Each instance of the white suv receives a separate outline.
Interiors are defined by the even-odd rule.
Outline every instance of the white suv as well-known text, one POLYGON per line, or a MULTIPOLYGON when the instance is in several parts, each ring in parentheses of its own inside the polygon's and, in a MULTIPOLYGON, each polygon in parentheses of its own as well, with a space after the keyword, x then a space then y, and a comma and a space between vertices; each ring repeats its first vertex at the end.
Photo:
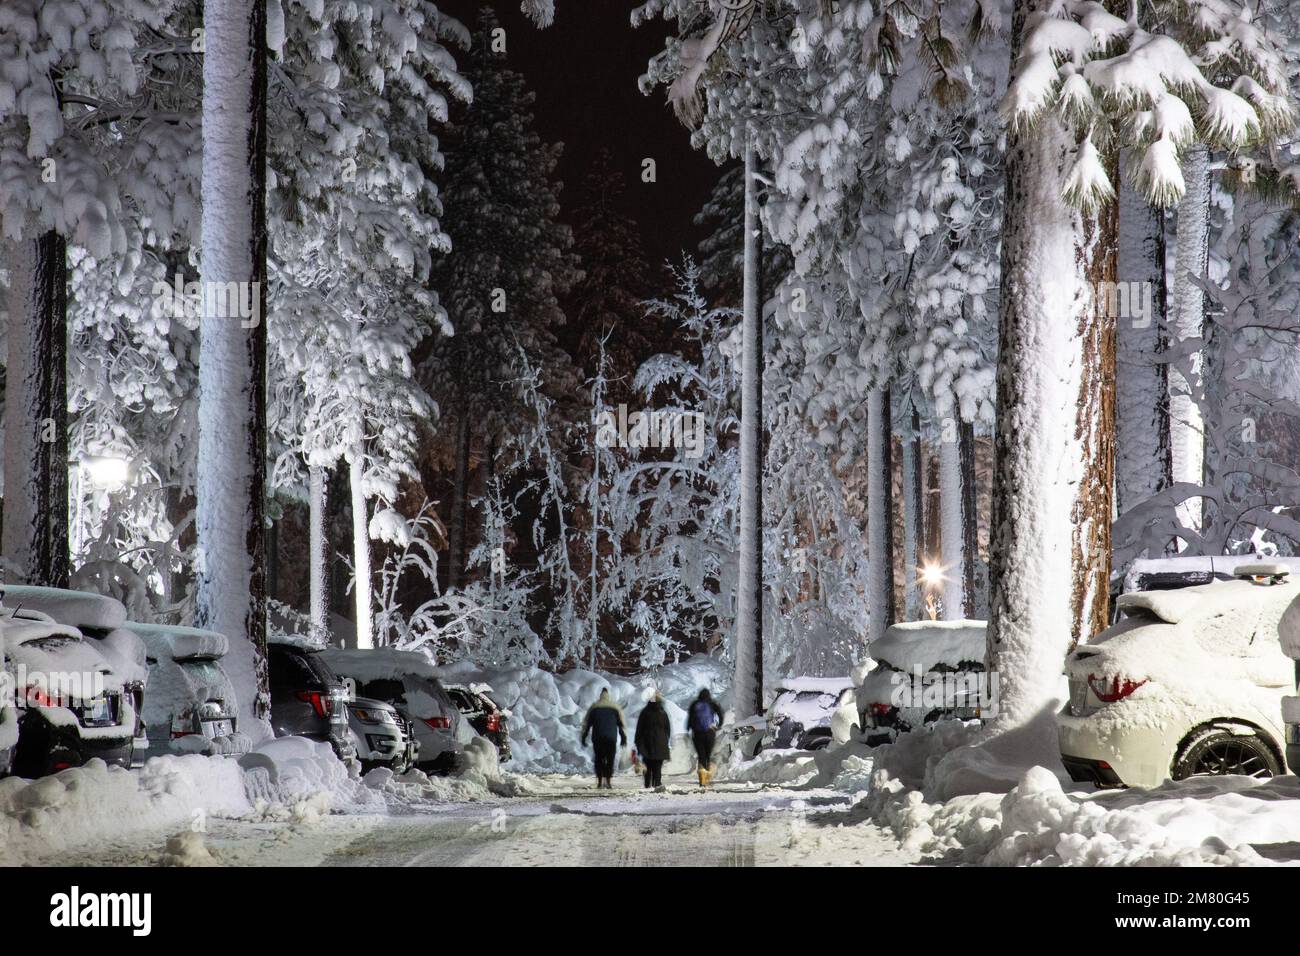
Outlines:
POLYGON ((1153 786, 1198 774, 1272 776, 1282 772, 1284 734, 1281 719, 1282 696, 1295 685, 1293 663, 1284 655, 1279 639, 1279 622, 1300 593, 1300 585, 1287 581, 1288 569, 1281 565, 1247 564, 1234 569, 1237 580, 1221 581, 1176 590, 1136 592, 1119 596, 1119 620, 1068 657, 1069 703, 1057 718, 1062 761, 1074 780, 1105 786, 1153 786))

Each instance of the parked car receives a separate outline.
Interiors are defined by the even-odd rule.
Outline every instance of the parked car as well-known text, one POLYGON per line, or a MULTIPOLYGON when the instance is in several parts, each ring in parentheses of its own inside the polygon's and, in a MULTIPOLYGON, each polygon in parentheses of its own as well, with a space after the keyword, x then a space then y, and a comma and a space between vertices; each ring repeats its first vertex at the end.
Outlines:
POLYGON ((510 759, 508 724, 509 713, 498 705, 491 695, 491 688, 483 685, 445 685, 445 689, 462 716, 480 736, 486 737, 496 746, 499 758, 503 762, 510 759))
POLYGON ((357 757, 349 729, 348 691, 338 676, 333 672, 320 651, 302 644, 274 641, 268 643, 268 671, 271 701, 271 727, 276 736, 298 736, 329 743, 341 759, 347 761, 357 757))
POLYGON ((381 766, 401 774, 417 764, 418 748, 410 722, 396 707, 382 700, 364 697, 355 697, 347 703, 349 733, 364 772, 381 766))
POLYGON ((94 757, 125 767, 131 767, 137 719, 131 696, 94 641, 86 640, 76 628, 58 623, 37 611, 20 610, 0 616, 6 667, 17 686, 18 737, 9 771, 23 777, 37 777, 82 764, 94 757))
POLYGON ((410 722, 418 748, 417 768, 428 773, 448 772, 456 767, 466 745, 475 733, 434 673, 432 664, 420 654, 384 648, 365 650, 327 649, 322 656, 336 672, 353 682, 356 694, 393 704, 410 722))
POLYGON ((239 731, 237 702, 233 685, 220 664, 228 649, 227 637, 212 631, 186 627, 128 622, 124 626, 144 642, 149 673, 144 721, 148 735, 147 757, 170 753, 199 753, 207 755, 236 755, 248 752, 251 747, 251 738, 239 731))
POLYGON ((94 642, 123 684, 123 692, 130 696, 137 719, 134 748, 140 757, 147 753, 148 743, 144 718, 146 687, 149 674, 144 643, 133 629, 125 626, 127 615, 126 607, 115 598, 91 592, 51 587, 6 584, 0 592, 6 610, 28 610, 42 613, 58 623, 75 628, 86 638, 94 642))
POLYGON ((897 735, 944 719, 977 720, 991 716, 990 708, 995 707, 995 692, 985 675, 986 622, 974 620, 928 621, 896 623, 870 645, 869 653, 876 665, 863 676, 856 695, 861 730, 868 745, 892 742, 897 735))
POLYGON ((837 710, 843 707, 855 709, 854 685, 850 678, 802 678, 787 679, 776 686, 776 695, 768 709, 759 749, 788 749, 817 750, 826 749, 833 741, 832 720, 837 710))
POLYGON ((1300 585, 1287 581, 1288 567, 1278 564, 1247 563, 1234 567, 1235 579, 1173 590, 1132 592, 1119 597, 1120 620, 1068 657, 1069 701, 1057 719, 1063 764, 1073 779, 1103 786, 1153 786, 1199 774, 1269 777, 1281 773, 1283 762, 1282 698, 1295 684, 1294 666, 1284 653, 1279 637, 1280 620, 1300 593, 1300 585))

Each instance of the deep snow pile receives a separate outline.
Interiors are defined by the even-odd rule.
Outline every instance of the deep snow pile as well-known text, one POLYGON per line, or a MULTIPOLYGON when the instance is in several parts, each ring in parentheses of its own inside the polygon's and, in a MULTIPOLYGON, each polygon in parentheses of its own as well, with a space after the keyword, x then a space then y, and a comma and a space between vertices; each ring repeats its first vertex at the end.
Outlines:
POLYGON ((1095 793, 1080 791, 1067 792, 1055 774, 1041 766, 1026 771, 1019 785, 1007 794, 976 794, 928 804, 917 790, 909 790, 883 772, 877 777, 869 805, 877 822, 891 827, 907 848, 932 859, 989 865, 1262 865, 1271 862, 1251 845, 1300 843, 1300 779, 1288 776, 1265 781, 1236 776, 1194 778, 1153 789, 1095 793))
POLYGON ((208 818, 287 821, 310 824, 330 813, 385 812, 395 806, 409 806, 428 801, 474 801, 526 792, 528 783, 498 769, 494 747, 478 738, 468 748, 465 768, 455 776, 430 778, 415 770, 396 777, 388 770, 373 770, 363 778, 337 759, 327 744, 296 737, 271 739, 238 759, 193 755, 156 757, 135 772, 109 766, 98 759, 38 780, 0 778, 0 865, 23 865, 87 848, 121 844, 173 833, 164 856, 175 864, 209 862, 201 839, 184 834, 202 834, 208 818))
MULTIPOLYGON (((646 674, 624 677, 582 669, 556 673, 533 668, 484 669, 465 662, 438 667, 438 675, 444 684, 488 684, 498 705, 509 710, 511 769, 526 772, 585 772, 591 765, 590 747, 582 747, 580 737, 584 713, 606 687, 623 710, 631 744, 637 719, 651 690, 657 689, 663 696, 675 736, 684 731, 687 705, 706 686, 725 705, 731 677, 730 667, 713 658, 698 655, 646 674)), ((673 739, 674 758, 685 755, 684 739, 673 739)), ((667 772, 681 772, 672 763, 667 772)))

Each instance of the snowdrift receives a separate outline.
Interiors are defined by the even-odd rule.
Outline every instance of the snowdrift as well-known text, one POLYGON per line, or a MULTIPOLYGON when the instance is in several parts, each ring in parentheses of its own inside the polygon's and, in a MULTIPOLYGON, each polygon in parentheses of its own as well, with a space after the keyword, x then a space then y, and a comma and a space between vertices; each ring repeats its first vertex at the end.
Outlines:
MULTIPOLYGON (((605 688, 623 709, 631 747, 636 721, 650 693, 657 689, 663 696, 674 733, 671 762, 664 767, 667 773, 689 772, 693 758, 684 734, 687 704, 706 686, 725 708, 730 685, 731 668, 712 657, 698 655, 647 674, 624 677, 579 668, 558 674, 533 668, 484 669, 465 662, 439 667, 436 674, 446 684, 486 684, 492 688, 492 696, 502 708, 508 709, 512 759, 508 767, 521 772, 585 772, 591 768, 591 749, 581 745, 580 736, 585 712, 605 688)), ((626 767, 627 751, 622 750, 619 758, 626 767)))

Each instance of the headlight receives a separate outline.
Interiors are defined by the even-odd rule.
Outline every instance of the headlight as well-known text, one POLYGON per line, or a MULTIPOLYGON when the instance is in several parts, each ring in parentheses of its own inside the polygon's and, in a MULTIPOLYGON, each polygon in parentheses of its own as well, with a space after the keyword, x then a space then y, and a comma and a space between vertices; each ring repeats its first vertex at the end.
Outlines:
POLYGON ((359 707, 354 707, 350 709, 354 716, 363 723, 372 724, 395 724, 396 722, 391 711, 385 710, 371 709, 359 707))

